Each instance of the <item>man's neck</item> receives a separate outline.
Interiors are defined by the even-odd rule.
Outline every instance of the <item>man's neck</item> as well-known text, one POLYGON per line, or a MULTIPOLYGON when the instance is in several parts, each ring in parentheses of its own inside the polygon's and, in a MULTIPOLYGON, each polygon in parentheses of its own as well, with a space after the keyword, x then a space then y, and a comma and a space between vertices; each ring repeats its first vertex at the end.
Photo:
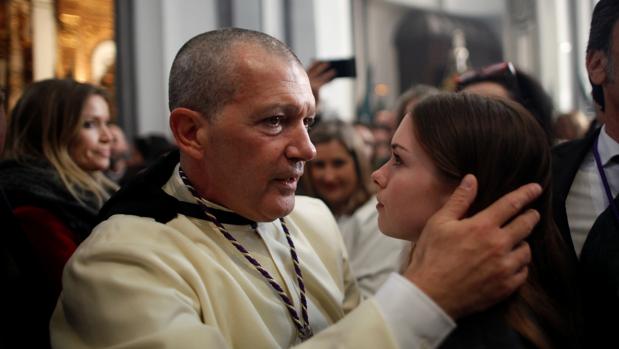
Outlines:
POLYGON ((606 127, 606 132, 614 141, 619 143, 619 111, 615 112, 616 111, 608 109, 605 113, 604 119, 606 127))

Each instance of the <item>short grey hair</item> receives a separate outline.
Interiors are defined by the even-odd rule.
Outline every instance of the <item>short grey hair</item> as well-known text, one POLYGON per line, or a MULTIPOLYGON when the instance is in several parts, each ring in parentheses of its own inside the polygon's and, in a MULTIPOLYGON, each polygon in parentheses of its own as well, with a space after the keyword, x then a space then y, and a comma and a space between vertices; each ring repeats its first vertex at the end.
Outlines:
POLYGON ((176 108, 182 107, 197 111, 210 118, 218 113, 229 101, 233 99, 240 85, 241 77, 236 70, 236 63, 233 46, 242 43, 255 45, 274 55, 301 65, 299 60, 289 47, 275 38, 263 33, 251 30, 236 28, 225 28, 202 33, 192 38, 183 45, 175 57, 171 68, 169 80, 169 105, 170 111, 176 108))

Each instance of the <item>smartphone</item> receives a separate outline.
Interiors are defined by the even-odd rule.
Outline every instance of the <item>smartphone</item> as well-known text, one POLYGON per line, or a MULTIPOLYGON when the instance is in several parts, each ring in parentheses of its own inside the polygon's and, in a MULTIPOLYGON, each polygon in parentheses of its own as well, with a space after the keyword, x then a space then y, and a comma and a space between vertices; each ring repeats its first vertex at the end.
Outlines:
POLYGON ((340 77, 356 77, 356 62, 354 57, 346 59, 327 60, 323 60, 329 63, 330 67, 336 71, 335 78, 340 77))

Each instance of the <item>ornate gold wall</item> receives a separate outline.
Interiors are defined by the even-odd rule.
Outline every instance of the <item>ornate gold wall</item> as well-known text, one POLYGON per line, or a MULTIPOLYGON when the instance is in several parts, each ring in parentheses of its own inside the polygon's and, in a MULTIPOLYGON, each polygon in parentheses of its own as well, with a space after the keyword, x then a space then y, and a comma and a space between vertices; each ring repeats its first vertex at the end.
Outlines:
POLYGON ((20 95, 25 85, 32 81, 33 72, 32 69, 32 35, 30 18, 31 6, 31 0, 0 0, 0 86, 6 93, 8 105, 12 105, 20 95))
POLYGON ((94 50, 97 46, 105 41, 114 39, 114 33, 113 0, 56 0, 56 4, 58 24, 58 60, 56 68, 56 74, 61 77, 70 76, 80 81, 85 81, 96 83, 92 74, 91 58, 94 50))
MULTIPOLYGON (((55 77, 71 77, 77 80, 98 84, 103 81, 95 81, 93 74, 92 57, 95 50, 100 44, 114 39, 114 15, 113 0, 43 0, 51 1, 54 7, 54 13, 57 36, 57 55, 55 63, 55 77)), ((0 0, 0 89, 6 90, 10 107, 21 94, 25 86, 33 80, 33 34, 32 11, 38 0, 0 0)), ((109 84, 108 87, 113 88, 114 61, 107 68, 112 75, 108 74, 103 82, 109 84)))

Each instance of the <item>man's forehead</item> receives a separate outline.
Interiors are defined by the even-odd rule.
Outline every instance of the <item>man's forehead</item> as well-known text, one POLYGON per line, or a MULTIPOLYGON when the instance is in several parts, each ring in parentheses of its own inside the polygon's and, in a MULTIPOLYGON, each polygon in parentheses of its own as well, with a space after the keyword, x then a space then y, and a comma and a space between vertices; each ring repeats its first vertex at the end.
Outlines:
POLYGON ((247 63, 251 67, 255 67, 251 64, 256 64, 263 63, 267 60, 272 61, 281 61, 282 63, 291 63, 296 62, 296 59, 289 53, 280 48, 270 48, 266 47, 262 44, 254 42, 235 42, 230 45, 230 57, 236 65, 247 63))
POLYGON ((311 88, 308 76, 303 68, 298 62, 272 54, 267 53, 263 55, 251 55, 239 57, 235 63, 235 69, 238 87, 237 91, 255 93, 256 86, 263 86, 263 88, 289 87, 294 88, 303 88, 311 92, 311 88))

